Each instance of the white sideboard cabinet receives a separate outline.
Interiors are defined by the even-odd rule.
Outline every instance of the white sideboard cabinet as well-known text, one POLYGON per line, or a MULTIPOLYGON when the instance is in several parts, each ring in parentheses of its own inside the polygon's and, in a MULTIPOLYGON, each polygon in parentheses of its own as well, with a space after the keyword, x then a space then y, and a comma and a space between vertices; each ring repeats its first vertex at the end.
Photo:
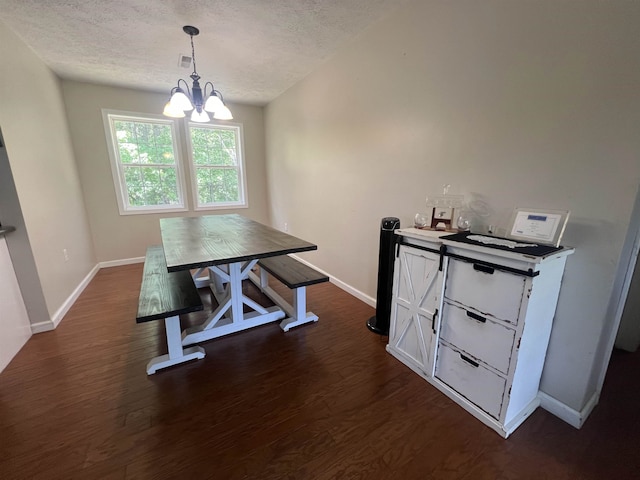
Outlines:
POLYGON ((394 270, 393 296, 388 351, 477 418, 506 438, 539 406, 539 385, 567 256, 575 251, 569 247, 538 255, 496 249, 489 246, 462 243, 414 229, 397 230, 399 243, 394 270))

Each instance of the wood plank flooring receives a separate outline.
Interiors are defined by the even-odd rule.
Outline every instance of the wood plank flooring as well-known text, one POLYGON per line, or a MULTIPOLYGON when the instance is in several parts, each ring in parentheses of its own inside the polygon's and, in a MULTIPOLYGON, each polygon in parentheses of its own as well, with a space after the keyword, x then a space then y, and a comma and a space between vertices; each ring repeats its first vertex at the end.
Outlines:
MULTIPOLYGON (((375 310, 329 283, 308 287, 308 308, 320 316, 320 321, 282 333, 277 322, 203 344, 207 357, 147 377, 144 367, 150 358, 166 351, 162 322, 134 323, 142 268, 141 264, 104 269, 99 272, 55 331, 35 335, 0 375, 0 479, 26 479, 465 479, 640 479, 640 402, 639 355, 615 352, 600 402, 582 430, 577 430, 539 408, 507 441, 500 437, 384 351, 386 339, 370 332, 364 324, 375 310)), ((183 326, 202 321, 202 311, 183 316, 183 326)), ((211 310, 211 296, 201 289, 206 312, 211 310)), ((246 285, 248 295, 262 298, 252 285, 246 285)))

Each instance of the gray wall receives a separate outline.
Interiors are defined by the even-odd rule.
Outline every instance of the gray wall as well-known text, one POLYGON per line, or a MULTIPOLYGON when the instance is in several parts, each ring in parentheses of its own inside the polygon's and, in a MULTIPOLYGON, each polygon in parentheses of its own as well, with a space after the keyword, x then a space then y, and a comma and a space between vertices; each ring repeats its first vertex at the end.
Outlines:
POLYGON ((5 217, 2 221, 15 223, 19 230, 7 238, 12 259, 32 325, 53 327, 52 322, 70 296, 95 265, 92 241, 71 143, 58 79, 13 32, 0 22, 0 127, 5 140, 9 164, 2 167, 3 172, 11 171, 13 183, 7 174, 3 176, 0 210, 5 217), (64 261, 63 248, 69 252, 69 261, 64 261))
POLYGON ((623 301, 619 302, 619 307, 623 308, 619 328, 615 342, 615 347, 632 352, 637 350, 640 345, 640 268, 637 256, 640 249, 640 192, 639 192, 634 209, 633 217, 638 223, 630 227, 631 233, 636 232, 635 236, 629 235, 626 247, 631 251, 631 258, 627 265, 623 264, 619 267, 624 271, 626 268, 626 276, 621 280, 629 284, 628 292, 623 292, 623 301), (626 302, 624 302, 624 293, 626 293, 626 302))
POLYGON ((624 310, 616 340, 616 347, 632 352, 636 351, 640 345, 640 269, 636 265, 635 272, 630 283, 627 301, 625 305, 624 310))
MULTIPOLYGON (((119 215, 107 148, 102 113, 102 108, 137 113, 160 114, 167 100, 167 95, 63 80, 62 86, 74 150, 83 189, 85 204, 89 215, 97 259, 103 262, 144 256, 146 246, 160 243, 159 217, 195 215, 194 211, 169 214, 165 213, 134 215, 119 215)), ((229 104, 236 123, 243 123, 245 162, 249 208, 234 210, 199 211, 197 215, 220 213, 239 213, 264 223, 269 222, 265 177, 263 108, 259 107, 229 104)), ((187 201, 191 201, 190 184, 186 193, 187 201)), ((188 158, 185 150, 180 156, 184 159, 188 158)), ((179 124, 184 135, 184 123, 179 124)))
POLYGON ((579 412, 596 393, 599 373, 607 366, 610 349, 606 347, 616 327, 609 299, 616 296, 631 216, 640 180, 640 137, 636 131, 640 121, 640 34, 640 2, 583 2, 482 0, 415 1, 371 29, 266 108, 267 163, 272 221, 277 228, 287 223, 292 233, 320 245, 312 262, 369 297, 375 297, 379 224, 382 216, 399 216, 406 227, 416 212, 425 210, 425 195, 440 193, 442 184, 452 184, 451 192, 486 202, 489 216, 475 219, 476 230, 490 223, 504 227, 514 206, 572 210, 563 242, 578 249, 568 261, 541 387, 544 392, 579 412))

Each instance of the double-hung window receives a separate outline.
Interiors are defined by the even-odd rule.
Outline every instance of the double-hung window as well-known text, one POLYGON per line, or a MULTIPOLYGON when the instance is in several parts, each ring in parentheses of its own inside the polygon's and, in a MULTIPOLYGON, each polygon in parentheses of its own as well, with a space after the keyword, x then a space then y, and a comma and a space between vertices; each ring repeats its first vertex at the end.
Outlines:
POLYGON ((183 123, 156 115, 103 110, 103 117, 119 211, 121 215, 144 213, 176 212, 188 210, 186 176, 183 172, 189 171, 191 180, 190 186, 194 210, 203 210, 248 207, 244 166, 242 130, 241 124, 207 124, 188 122, 183 123), (183 165, 180 152, 186 154, 187 160, 183 165))
POLYGON ((149 115, 142 117, 104 110, 103 114, 116 193, 120 214, 124 215, 128 214, 184 211, 187 210, 184 196, 185 186, 177 139, 175 121, 149 115))
POLYGON ((242 142, 242 129, 240 125, 188 123, 189 147, 191 159, 192 183, 195 210, 247 207, 242 142))

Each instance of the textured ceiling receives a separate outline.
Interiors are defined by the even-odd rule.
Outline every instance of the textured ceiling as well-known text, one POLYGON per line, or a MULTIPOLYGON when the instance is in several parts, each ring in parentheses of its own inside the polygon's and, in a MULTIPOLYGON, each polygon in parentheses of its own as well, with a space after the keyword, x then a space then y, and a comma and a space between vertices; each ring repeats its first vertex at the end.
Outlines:
POLYGON ((212 81, 227 100, 260 105, 266 104, 311 72, 345 43, 359 35, 362 31, 403 4, 405 0, 71 0, 0 0, 0 19, 34 50, 45 63, 62 78, 169 93, 179 77, 187 79, 192 70, 178 67, 180 54, 191 56, 189 36, 182 31, 182 25, 194 25, 200 29, 200 35, 194 37, 197 70, 203 82, 212 81))

